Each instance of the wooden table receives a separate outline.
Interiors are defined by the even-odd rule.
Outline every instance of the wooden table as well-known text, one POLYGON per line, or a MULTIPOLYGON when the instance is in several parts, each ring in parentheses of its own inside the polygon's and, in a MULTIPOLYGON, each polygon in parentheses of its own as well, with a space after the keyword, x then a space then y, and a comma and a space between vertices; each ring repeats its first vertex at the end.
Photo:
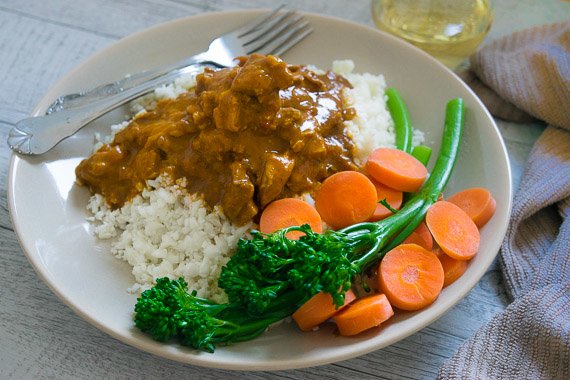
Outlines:
MULTIPOLYGON (((68 379, 107 378, 111 379, 196 378, 205 379, 235 378, 345 379, 354 378, 433 378, 441 364, 468 338, 494 315, 504 309, 508 302, 496 262, 465 299, 432 325, 394 345, 355 359, 314 368, 274 372, 232 372, 200 368, 159 358, 126 345, 98 330, 77 316, 53 294, 35 273, 22 252, 12 228, 7 206, 6 181, 10 152, 5 143, 8 131, 18 120, 27 116, 46 90, 59 78, 90 55, 123 37, 156 24, 197 13, 244 8, 273 7, 276 2, 268 0, 42 0, 0 0, 0 180, 3 184, 0 188, 0 333, 0 378, 30 379, 41 378, 68 379)), ((570 3, 562 1, 496 0, 496 21, 486 41, 528 26, 570 18, 570 3)), ((545 126, 538 123, 519 125, 498 121, 509 152, 516 188, 531 146, 545 126)), ((369 0, 297 0, 288 2, 297 9, 340 17, 371 26, 369 0)))

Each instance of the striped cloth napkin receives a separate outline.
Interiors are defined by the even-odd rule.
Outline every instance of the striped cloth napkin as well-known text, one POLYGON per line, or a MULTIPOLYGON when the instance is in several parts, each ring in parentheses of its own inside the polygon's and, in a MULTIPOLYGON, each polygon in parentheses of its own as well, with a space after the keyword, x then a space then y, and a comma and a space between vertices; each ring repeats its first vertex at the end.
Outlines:
POLYGON ((440 368, 438 379, 570 379, 570 21, 521 31, 502 38, 483 48, 471 58, 471 69, 462 76, 481 98, 494 116, 508 120, 523 121, 533 119, 543 120, 548 126, 536 142, 532 150, 518 190, 514 198, 511 220, 500 254, 500 265, 512 303, 460 347, 458 351, 440 368))

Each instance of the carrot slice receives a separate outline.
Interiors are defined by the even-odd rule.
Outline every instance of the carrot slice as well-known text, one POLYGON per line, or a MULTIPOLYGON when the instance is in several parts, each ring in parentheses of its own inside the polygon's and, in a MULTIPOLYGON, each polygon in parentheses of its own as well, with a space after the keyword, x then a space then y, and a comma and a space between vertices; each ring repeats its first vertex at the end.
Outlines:
POLYGON ((490 219, 493 216, 496 209, 496 202, 489 190, 484 188, 476 187, 477 188, 472 188, 461 191, 448 198, 448 201, 455 204, 467 213, 477 226, 479 228, 483 227, 490 219))
POLYGON ((376 294, 370 296, 364 297, 357 300, 344 309, 333 316, 333 319, 337 325, 340 335, 347 336, 355 335, 361 332, 377 326, 384 322, 395 314, 385 294, 376 294))
POLYGON ((332 297, 329 293, 323 292, 318 293, 311 298, 300 307, 296 312, 292 314, 292 317, 302 331, 310 331, 333 316, 337 312, 353 301, 356 297, 352 290, 348 290, 345 294, 345 301, 344 305, 338 308, 334 305, 332 297))
POLYGON ((402 244, 408 244, 413 243, 419 245, 427 250, 431 251, 433 247, 433 238, 426 224, 422 221, 418 227, 404 240, 402 244))
POLYGON ((391 304, 399 309, 412 311, 422 309, 435 301, 442 290, 444 279, 444 273, 441 263, 435 254, 415 244, 402 244, 388 252, 379 264, 378 277, 380 290, 385 293, 391 304))
MULTIPOLYGON (((374 180, 371 180, 374 185, 376 189, 378 202, 385 200, 389 204, 392 209, 397 210, 401 207, 403 200, 403 192, 398 190, 393 189, 374 180)), ((373 222, 381 220, 393 214, 393 212, 380 203, 377 202, 376 209, 372 215, 369 220, 373 222)))
POLYGON ((434 239, 442 250, 451 257, 458 260, 469 260, 476 254, 479 248, 480 240, 480 236, 478 228, 469 216, 460 208, 454 204, 448 201, 440 201, 433 204, 428 210, 426 216, 426 223, 434 239))
POLYGON ((451 284, 464 274, 467 269, 468 261, 462 260, 457 260, 444 253, 440 248, 436 247, 433 251, 441 262, 444 273, 444 279, 443 288, 451 284))
POLYGON ((336 229, 346 227, 350 225, 368 220, 376 209, 377 197, 376 189, 370 179, 361 173, 354 171, 343 171, 335 174, 327 178, 322 184, 315 194, 315 206, 321 217, 327 224, 336 229))
POLYGON ((365 165, 366 171, 376 180, 394 189, 406 192, 416 192, 423 184, 427 176, 427 169, 422 163, 410 154, 400 150, 391 148, 378 148, 371 153, 365 165))
MULTIPOLYGON (((314 207, 302 200, 294 198, 283 198, 269 204, 262 213, 259 227, 261 232, 266 233, 271 233, 283 228, 294 226, 299 226, 303 224, 309 224, 314 232, 322 233, 322 221, 320 215, 314 207)), ((292 231, 286 234, 286 238, 297 240, 301 236, 306 235, 302 232, 298 231, 292 231)))

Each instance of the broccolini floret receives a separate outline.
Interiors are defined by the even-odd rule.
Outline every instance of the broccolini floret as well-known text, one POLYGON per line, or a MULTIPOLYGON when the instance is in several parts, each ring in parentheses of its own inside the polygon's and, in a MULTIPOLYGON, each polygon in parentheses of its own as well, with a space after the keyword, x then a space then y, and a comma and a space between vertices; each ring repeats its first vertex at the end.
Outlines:
POLYGON ((154 339, 158 341, 165 341, 176 338, 184 345, 209 352, 213 352, 216 344, 221 343, 225 344, 251 339, 263 333, 269 325, 289 315, 277 314, 257 318, 248 316, 244 308, 239 305, 230 303, 218 304, 209 300, 197 297, 192 293, 188 292, 187 284, 183 278, 174 281, 165 277, 157 280, 156 285, 152 288, 143 292, 135 307, 135 325, 141 330, 148 333, 154 339))

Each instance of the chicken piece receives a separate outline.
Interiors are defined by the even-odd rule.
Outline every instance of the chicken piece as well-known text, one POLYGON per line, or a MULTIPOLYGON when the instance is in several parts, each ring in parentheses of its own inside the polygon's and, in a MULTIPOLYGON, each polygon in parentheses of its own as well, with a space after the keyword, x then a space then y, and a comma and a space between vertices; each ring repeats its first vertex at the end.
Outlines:
POLYGON ((192 143, 192 147, 195 151, 200 152, 201 158, 208 162, 217 161, 221 161, 225 158, 225 154, 232 151, 235 144, 230 135, 226 131, 215 129, 203 130, 194 140, 192 143))
POLYGON ((231 182, 226 185, 224 194, 221 201, 221 205, 225 215, 233 222, 237 225, 244 225, 252 220, 252 219, 258 212, 258 208, 253 200, 255 187, 246 171, 247 165, 243 162, 237 161, 230 164, 231 176, 231 182))
POLYGON ((262 208, 278 197, 281 193, 293 170, 295 161, 286 155, 281 155, 274 153, 267 153, 264 167, 260 182, 258 196, 259 203, 262 208))
POLYGON ((257 97, 283 89, 293 85, 298 75, 294 75, 288 68, 286 63, 274 56, 264 56, 252 54, 245 62, 234 79, 231 87, 232 91, 238 92, 257 97))

